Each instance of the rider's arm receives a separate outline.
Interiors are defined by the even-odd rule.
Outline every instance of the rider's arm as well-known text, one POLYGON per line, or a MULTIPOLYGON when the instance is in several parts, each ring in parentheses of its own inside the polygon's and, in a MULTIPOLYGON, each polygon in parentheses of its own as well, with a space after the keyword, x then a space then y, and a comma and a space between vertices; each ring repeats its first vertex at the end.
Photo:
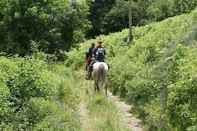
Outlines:
POLYGON ((106 53, 107 55, 105 48, 104 49, 104 59, 106 59, 106 53))
POLYGON ((89 55, 89 49, 85 52, 86 57, 86 61, 88 59, 89 55))
POLYGON ((97 56, 96 55, 97 48, 96 47, 93 51, 93 57, 97 56))

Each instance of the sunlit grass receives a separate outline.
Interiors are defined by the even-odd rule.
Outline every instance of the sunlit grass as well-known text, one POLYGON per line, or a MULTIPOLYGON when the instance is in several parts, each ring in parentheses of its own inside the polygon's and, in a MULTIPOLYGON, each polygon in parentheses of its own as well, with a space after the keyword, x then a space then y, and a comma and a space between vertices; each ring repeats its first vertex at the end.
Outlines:
POLYGON ((120 114, 117 109, 115 105, 105 96, 102 94, 95 94, 94 96, 90 97, 89 98, 88 105, 87 107, 89 111, 89 116, 91 120, 91 124, 93 125, 93 131, 128 131, 128 128, 127 130, 125 126, 124 128, 120 120, 120 114))

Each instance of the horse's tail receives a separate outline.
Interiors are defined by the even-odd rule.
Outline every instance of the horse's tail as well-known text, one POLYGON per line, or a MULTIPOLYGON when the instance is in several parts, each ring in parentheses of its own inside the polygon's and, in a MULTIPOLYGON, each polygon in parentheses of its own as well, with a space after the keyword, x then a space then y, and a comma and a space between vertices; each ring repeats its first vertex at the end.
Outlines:
POLYGON ((99 65, 98 74, 98 80, 103 81, 105 78, 106 71, 105 70, 105 66, 102 64, 99 65))

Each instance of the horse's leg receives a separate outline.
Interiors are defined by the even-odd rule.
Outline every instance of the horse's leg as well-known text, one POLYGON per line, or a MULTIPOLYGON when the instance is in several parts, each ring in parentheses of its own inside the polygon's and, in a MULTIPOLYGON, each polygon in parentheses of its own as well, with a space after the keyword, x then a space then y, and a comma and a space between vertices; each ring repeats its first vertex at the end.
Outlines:
POLYGON ((94 85, 95 92, 98 92, 99 91, 99 87, 98 82, 99 81, 95 80, 94 85))
POLYGON ((106 97, 107 95, 107 86, 106 81, 107 83, 106 77, 104 77, 104 87, 106 97))
POLYGON ((94 84, 94 89, 96 93, 97 90, 97 83, 95 79, 94 84))
POLYGON ((98 93, 100 90, 99 85, 99 81, 97 81, 97 89, 98 93))
POLYGON ((102 79, 104 91, 106 96, 107 96, 107 88, 106 81, 107 83, 106 77, 107 79, 106 74, 106 72, 104 72, 102 79))
POLYGON ((107 97, 107 88, 106 83, 104 89, 105 87, 105 94, 107 97))

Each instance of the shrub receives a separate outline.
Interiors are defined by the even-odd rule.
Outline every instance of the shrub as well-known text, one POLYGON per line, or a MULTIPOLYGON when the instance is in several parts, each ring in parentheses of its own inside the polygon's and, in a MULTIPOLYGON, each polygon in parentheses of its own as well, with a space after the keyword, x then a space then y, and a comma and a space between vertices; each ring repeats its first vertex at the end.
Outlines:
POLYGON ((44 61, 39 58, 10 58, 0 57, 0 118, 1 116, 0 125, 0 130, 7 130, 11 131, 16 130, 52 130, 56 129, 63 130, 80 130, 78 119, 78 115, 76 111, 78 107, 78 103, 79 101, 74 88, 71 88, 72 84, 74 81, 73 75, 70 70, 61 65, 49 65, 44 61))

